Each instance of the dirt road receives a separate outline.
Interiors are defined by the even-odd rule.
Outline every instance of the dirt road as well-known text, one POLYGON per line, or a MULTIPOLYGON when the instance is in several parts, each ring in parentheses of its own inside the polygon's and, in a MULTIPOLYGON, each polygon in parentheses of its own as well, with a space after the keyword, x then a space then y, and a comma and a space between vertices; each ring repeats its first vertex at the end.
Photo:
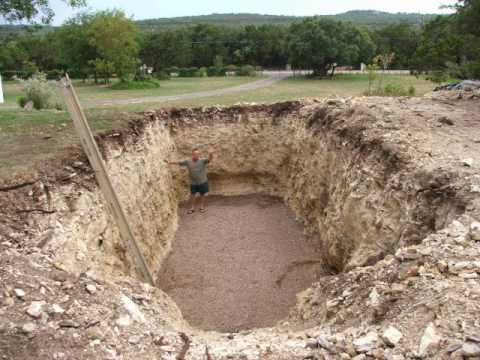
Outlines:
POLYGON ((199 98, 223 95, 232 93, 236 93, 254 90, 272 85, 276 82, 291 76, 291 73, 287 72, 277 72, 275 73, 271 73, 269 77, 263 79, 240 85, 232 87, 212 90, 167 96, 150 96, 138 98, 124 99, 118 99, 105 101, 105 100, 89 102, 84 105, 87 107, 103 106, 126 105, 153 102, 162 102, 182 100, 187 100, 199 98))

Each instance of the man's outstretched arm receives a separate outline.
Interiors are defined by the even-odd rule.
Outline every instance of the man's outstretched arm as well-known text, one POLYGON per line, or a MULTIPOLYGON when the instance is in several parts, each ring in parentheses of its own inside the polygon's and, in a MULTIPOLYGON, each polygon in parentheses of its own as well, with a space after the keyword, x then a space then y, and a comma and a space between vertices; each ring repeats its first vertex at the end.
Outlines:
POLYGON ((214 153, 215 151, 212 145, 210 145, 208 149, 208 161, 210 162, 212 161, 214 157, 214 153))
POLYGON ((173 161, 165 160, 165 162, 169 165, 182 165, 181 162, 182 161, 173 161))

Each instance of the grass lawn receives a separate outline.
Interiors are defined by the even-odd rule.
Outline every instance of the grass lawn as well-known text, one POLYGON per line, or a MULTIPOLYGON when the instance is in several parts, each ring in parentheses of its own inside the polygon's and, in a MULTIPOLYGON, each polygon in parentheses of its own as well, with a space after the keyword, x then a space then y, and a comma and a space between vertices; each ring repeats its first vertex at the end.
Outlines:
MULTIPOLYGON (((258 89, 252 92, 246 92, 222 95, 218 96, 158 103, 148 103, 116 106, 116 109, 124 111, 141 111, 146 109, 150 109, 173 106, 199 106, 222 105, 232 105, 240 102, 257 103, 270 103, 305 98, 328 97, 336 95, 345 97, 350 96, 362 96, 364 92, 368 87, 368 77, 364 75, 339 74, 334 80, 330 79, 316 80, 303 77, 291 78, 286 79, 267 87, 258 89)), ((384 84, 399 84, 408 89, 409 86, 414 86, 416 90, 416 95, 421 96, 432 91, 436 85, 422 78, 418 78, 408 75, 386 75, 384 79, 384 84)))
MULTIPOLYGON (((69 146, 78 143, 69 114, 65 111, 48 110, 34 111, 27 111, 18 107, 16 99, 22 95, 21 84, 6 81, 4 88, 6 103, 0 106, 0 177, 5 173, 10 173, 18 166, 22 168, 29 167, 49 157, 60 153, 69 146)), ((86 109, 87 118, 95 131, 107 130, 121 125, 125 117, 121 112, 137 111, 172 106, 191 106, 230 105, 241 102, 269 103, 304 98, 334 96, 361 96, 368 86, 368 79, 366 75, 338 75, 335 79, 315 80, 302 77, 284 79, 272 85, 249 92, 234 93, 196 99, 165 102, 142 103, 117 106, 90 107, 86 109)), ((161 82, 161 88, 150 90, 112 90, 107 87, 83 83, 77 80, 74 84, 82 104, 100 100, 138 98, 149 96, 173 95, 232 87, 259 79, 251 78, 230 77, 226 78, 179 78, 161 82)), ((384 84, 392 83, 401 84, 407 88, 411 85, 415 87, 417 95, 422 95, 432 90, 434 86, 430 81, 405 75, 385 75, 384 84)))

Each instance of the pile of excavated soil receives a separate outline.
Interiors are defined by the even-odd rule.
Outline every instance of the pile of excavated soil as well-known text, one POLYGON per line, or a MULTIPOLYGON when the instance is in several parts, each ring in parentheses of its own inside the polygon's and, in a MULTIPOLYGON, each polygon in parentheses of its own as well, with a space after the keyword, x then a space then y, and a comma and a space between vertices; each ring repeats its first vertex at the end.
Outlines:
POLYGON ((208 212, 186 215, 185 207, 180 209, 181 215, 171 254, 167 258, 159 276, 158 285, 173 298, 190 324, 203 329, 235 332, 246 328, 272 326, 278 321, 287 317, 290 309, 295 305, 296 294, 311 285, 322 273, 319 253, 303 234, 302 226, 295 221, 293 214, 280 200, 269 196, 252 195, 248 196, 220 197, 216 196, 209 199, 208 212))

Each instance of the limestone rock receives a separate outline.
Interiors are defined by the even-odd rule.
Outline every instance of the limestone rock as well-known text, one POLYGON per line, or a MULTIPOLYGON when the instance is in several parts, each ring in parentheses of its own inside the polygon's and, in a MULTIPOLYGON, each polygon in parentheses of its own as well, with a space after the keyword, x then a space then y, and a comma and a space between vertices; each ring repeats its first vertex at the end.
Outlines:
POLYGON ((472 342, 465 342, 462 347, 462 354, 466 357, 475 357, 480 356, 480 344, 472 342))
POLYGON ((25 297, 26 293, 22 289, 16 288, 15 290, 14 288, 14 293, 17 298, 22 299, 25 297))
POLYGON ((376 347, 379 340, 379 338, 377 332, 373 331, 371 331, 364 336, 356 339, 353 343, 357 352, 362 353, 364 353, 372 350, 376 347))
POLYGON ((38 319, 42 317, 43 311, 43 307, 44 307, 46 303, 43 301, 33 301, 29 306, 26 311, 27 314, 32 317, 36 319, 38 319))
POLYGON ((403 336, 401 332, 393 326, 389 326, 382 334, 382 338, 387 345, 392 346, 396 346, 399 342, 403 336))
POLYGON ((87 284, 85 288, 88 293, 93 295, 97 291, 96 286, 92 284, 87 284))
POLYGON ((475 241, 480 241, 480 222, 472 222, 470 226, 470 232, 469 230, 470 238, 471 239, 475 241))
POLYGON ((438 347, 440 343, 441 339, 437 332, 434 324, 430 323, 427 327, 421 339, 418 351, 418 355, 421 357, 425 357, 428 354, 435 351, 438 347))
POLYGON ((124 295, 122 295, 120 300, 123 306, 133 320, 141 323, 145 323, 145 317, 141 310, 139 309, 138 305, 134 303, 131 299, 124 295))
POLYGON ((36 324, 32 323, 25 323, 21 328, 22 333, 26 334, 30 334, 34 332, 37 328, 36 324))

